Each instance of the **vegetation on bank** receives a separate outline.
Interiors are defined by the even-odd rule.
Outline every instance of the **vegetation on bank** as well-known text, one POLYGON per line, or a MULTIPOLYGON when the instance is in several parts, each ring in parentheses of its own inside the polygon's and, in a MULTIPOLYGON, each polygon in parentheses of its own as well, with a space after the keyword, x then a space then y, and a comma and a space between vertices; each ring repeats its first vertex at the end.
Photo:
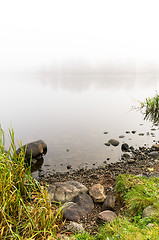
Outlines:
POLYGON ((79 240, 119 240, 117 239, 126 240, 149 240, 147 239, 155 240, 159 240, 159 178, 153 178, 139 177, 125 174, 118 177, 115 189, 118 197, 117 198, 120 203, 124 204, 124 209, 122 215, 120 216, 114 221, 110 223, 106 223, 102 226, 99 229, 95 236, 92 236, 87 233, 79 234, 75 237, 79 240), (142 215, 143 210, 149 206, 153 206, 155 209, 155 214, 148 217, 143 218, 142 215), (149 223, 153 224, 150 228, 148 225, 149 223))
MULTIPOLYGON (((24 160, 25 156, 24 149, 17 157, 14 139, 14 131, 10 129, 11 144, 8 151, 5 150, 4 137, 4 132, 0 128, 0 239, 17 239, 22 240, 45 239, 49 240, 58 239, 57 234, 60 233, 61 227, 63 225, 61 208, 58 206, 53 208, 50 202, 46 187, 42 188, 38 182, 31 177, 30 167, 26 167, 24 160)), ((125 174, 119 176, 117 179, 115 190, 117 194, 117 199, 122 206, 123 211, 114 222, 102 224, 97 230, 96 233, 91 234, 87 232, 80 234, 75 234, 73 237, 78 240, 115 240, 119 239, 126 240, 143 240, 149 239, 158 240, 159 238, 159 178, 153 178, 139 177, 125 174), (155 209, 155 215, 144 218, 142 216, 142 211, 148 206, 153 206, 155 209), (154 226, 147 227, 150 222, 154 226)))
POLYGON ((18 240, 27 239, 48 239, 49 236, 56 236, 56 234, 60 228, 62 223, 62 214, 59 207, 59 211, 57 208, 53 209, 49 200, 49 197, 46 188, 41 188, 40 184, 35 180, 31 176, 30 167, 26 167, 24 160, 25 153, 22 148, 22 150, 18 157, 16 151, 14 139, 14 134, 13 130, 10 130, 11 143, 10 147, 8 151, 5 150, 4 139, 4 133, 2 129, 0 129, 0 239, 20 239, 18 240))
POLYGON ((158 96, 157 92, 155 96, 151 98, 149 97, 144 100, 144 102, 140 102, 140 108, 142 112, 144 115, 144 119, 149 120, 155 123, 159 123, 159 94, 158 96))

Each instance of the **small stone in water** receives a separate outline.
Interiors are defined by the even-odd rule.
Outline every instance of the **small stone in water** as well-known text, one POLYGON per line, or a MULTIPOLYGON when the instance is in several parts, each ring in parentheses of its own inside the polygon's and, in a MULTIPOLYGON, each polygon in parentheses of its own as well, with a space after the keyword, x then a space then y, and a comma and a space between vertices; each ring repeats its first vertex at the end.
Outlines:
POLYGON ((105 130, 104 134, 108 134, 107 130, 106 132, 105 130))
POLYGON ((124 135, 120 135, 119 138, 124 138, 125 136, 124 135))
POLYGON ((104 143, 104 145, 109 146, 110 146, 110 143, 104 143))
POLYGON ((135 134, 137 132, 133 130, 132 133, 135 134))
POLYGON ((126 131, 127 134, 131 133, 129 132, 131 131, 126 131))
POLYGON ((139 136, 144 136, 144 133, 139 133, 139 136))

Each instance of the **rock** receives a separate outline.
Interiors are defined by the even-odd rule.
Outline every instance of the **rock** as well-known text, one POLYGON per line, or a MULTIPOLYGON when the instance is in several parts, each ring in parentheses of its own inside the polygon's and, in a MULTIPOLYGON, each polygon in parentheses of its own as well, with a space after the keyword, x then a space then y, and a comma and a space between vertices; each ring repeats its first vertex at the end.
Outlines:
POLYGON ((149 153, 148 152, 148 156, 156 159, 159 155, 159 153, 157 151, 153 151, 149 153))
POLYGON ((121 156, 124 158, 128 159, 132 156, 128 153, 125 153, 121 156))
POLYGON ((139 133, 139 136, 144 136, 144 133, 139 133))
POLYGON ((142 218, 149 217, 155 215, 155 210, 153 206, 149 206, 147 207, 143 210, 142 217, 142 218))
POLYGON ((71 222, 67 225, 66 229, 69 231, 76 233, 81 233, 85 231, 84 227, 82 226, 83 225, 76 222, 71 222))
POLYGON ((116 219, 117 217, 117 216, 114 212, 109 210, 105 210, 105 211, 99 213, 98 218, 103 221, 106 222, 110 222, 116 219))
POLYGON ((89 195, 87 194, 79 194, 79 195, 75 197, 72 201, 72 202, 65 203, 63 207, 64 209, 63 213, 63 217, 68 220, 77 222, 81 220, 82 218, 87 216, 87 214, 91 213, 94 207, 94 205, 93 201, 89 195))
POLYGON ((93 198, 94 202, 104 202, 104 201, 106 197, 104 187, 100 184, 94 184, 89 190, 89 195, 93 198))
POLYGON ((110 195, 106 196, 106 199, 105 199, 102 207, 102 211, 107 210, 113 210, 115 206, 116 198, 114 195, 110 195))
POLYGON ((156 225, 153 223, 149 223, 147 226, 147 228, 155 227, 156 225))
POLYGON ((109 146, 110 146, 110 143, 104 143, 104 145, 109 146))
POLYGON ((132 134, 135 134, 137 132, 133 130, 132 132, 131 130, 132 134))
POLYGON ((159 151, 159 144, 155 144, 151 147, 154 148, 159 151))
POLYGON ((124 138, 125 136, 124 135, 120 135, 119 138, 124 138))
POLYGON ((119 145, 119 141, 118 141, 114 139, 111 139, 107 142, 114 146, 118 146, 119 145))
POLYGON ((51 201, 55 201, 64 203, 70 201, 76 196, 81 193, 85 193, 88 192, 88 188, 86 187, 82 184, 78 182, 74 181, 67 181, 65 182, 57 182, 51 185, 49 185, 48 190, 49 196, 51 201))
MULTIPOLYGON (((22 146, 22 150, 23 149, 25 153, 25 157, 27 161, 30 161, 31 158, 36 158, 40 156, 45 155, 47 151, 47 147, 46 143, 42 140, 37 140, 39 141, 32 142, 22 146)), ((21 148, 18 148, 16 152, 17 154, 18 156, 21 151, 21 148)))
POLYGON ((130 164, 135 162, 135 159, 131 158, 126 161, 130 164))
POLYGON ((131 131, 126 131, 127 134, 131 133, 129 132, 131 131))
POLYGON ((159 178, 159 172, 155 172, 157 173, 153 173, 152 172, 151 177, 159 178))
POLYGON ((104 134, 108 134, 107 130, 106 132, 105 130, 104 134))
POLYGON ((129 147, 130 146, 126 143, 123 143, 121 146, 121 150, 124 151, 128 151, 129 147))

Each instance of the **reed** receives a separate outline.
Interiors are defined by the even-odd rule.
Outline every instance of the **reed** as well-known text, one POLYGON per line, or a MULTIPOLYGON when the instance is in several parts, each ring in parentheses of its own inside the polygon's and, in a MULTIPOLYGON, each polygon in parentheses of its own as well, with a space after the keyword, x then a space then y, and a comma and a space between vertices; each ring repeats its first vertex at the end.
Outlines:
POLYGON ((32 178, 31 173, 30 167, 26 167, 25 162, 25 152, 22 148, 20 153, 17 157, 16 151, 14 133, 13 129, 9 130, 11 142, 9 150, 7 152, 5 149, 4 132, 0 127, 0 239, 48 239, 48 237, 55 237, 57 232, 59 231, 63 223, 62 220, 62 212, 59 207, 52 207, 47 190, 46 186, 42 188, 36 180, 32 178))

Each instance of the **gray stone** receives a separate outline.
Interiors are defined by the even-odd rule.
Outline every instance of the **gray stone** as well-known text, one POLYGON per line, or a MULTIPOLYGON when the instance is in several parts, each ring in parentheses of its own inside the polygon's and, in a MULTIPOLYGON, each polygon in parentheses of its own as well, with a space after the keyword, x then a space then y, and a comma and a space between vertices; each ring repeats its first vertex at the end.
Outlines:
POLYGON ((155 145, 151 146, 157 150, 159 150, 159 144, 153 144, 155 145))
POLYGON ((91 198, 88 194, 80 194, 74 198, 72 202, 65 203, 63 207, 64 211, 63 212, 63 217, 68 220, 72 221, 79 222, 82 218, 87 216, 87 214, 91 213, 94 207, 94 204, 91 198))
POLYGON ((37 140, 39 141, 35 141, 22 146, 22 148, 18 148, 16 152, 18 156, 19 154, 22 150, 22 149, 24 150, 25 154, 25 157, 27 161, 30 161, 31 158, 37 158, 39 156, 45 155, 47 151, 47 147, 46 143, 42 140, 37 140))
POLYGON ((116 199, 117 198, 113 195, 109 195, 107 196, 106 197, 106 198, 104 202, 102 207, 102 211, 107 210, 114 210, 116 199))
POLYGON ((114 139, 110 139, 108 142, 112 145, 114 146, 118 146, 119 145, 119 141, 118 141, 114 139))
POLYGON ((149 206, 147 207, 143 210, 142 217, 142 218, 149 217, 155 215, 155 208, 153 206, 149 206))
POLYGON ((159 172, 154 172, 156 173, 152 173, 151 176, 152 177, 159 178, 159 172))
POLYGON ((117 217, 117 216, 113 211, 107 210, 106 211, 100 212, 98 216, 99 219, 106 222, 110 222, 116 219, 117 217))
POLYGON ((128 159, 132 156, 128 153, 125 153, 121 156, 127 159, 128 159))
POLYGON ((70 201, 76 196, 81 193, 84 193, 88 192, 88 188, 86 187, 82 184, 78 182, 74 181, 68 181, 66 182, 57 182, 51 185, 49 185, 48 190, 49 196, 51 201, 55 201, 64 203, 70 201))
POLYGON ((139 136, 144 136, 144 133, 139 133, 139 136))
POLYGON ((135 162, 135 159, 131 158, 126 161, 130 164, 131 164, 135 162))
POLYGON ((110 143, 104 143, 104 145, 109 146, 110 146, 110 143))
POLYGON ((104 201, 106 197, 104 187, 100 184, 94 184, 94 185, 90 187, 89 191, 89 195, 93 198, 94 202, 104 202, 104 201))
POLYGON ((76 233, 81 233, 85 231, 85 230, 82 224, 80 224, 76 222, 70 222, 66 227, 68 231, 70 231, 76 233))
POLYGON ((159 153, 157 151, 153 151, 149 153, 148 152, 148 156, 154 158, 158 158, 159 157, 159 153))

